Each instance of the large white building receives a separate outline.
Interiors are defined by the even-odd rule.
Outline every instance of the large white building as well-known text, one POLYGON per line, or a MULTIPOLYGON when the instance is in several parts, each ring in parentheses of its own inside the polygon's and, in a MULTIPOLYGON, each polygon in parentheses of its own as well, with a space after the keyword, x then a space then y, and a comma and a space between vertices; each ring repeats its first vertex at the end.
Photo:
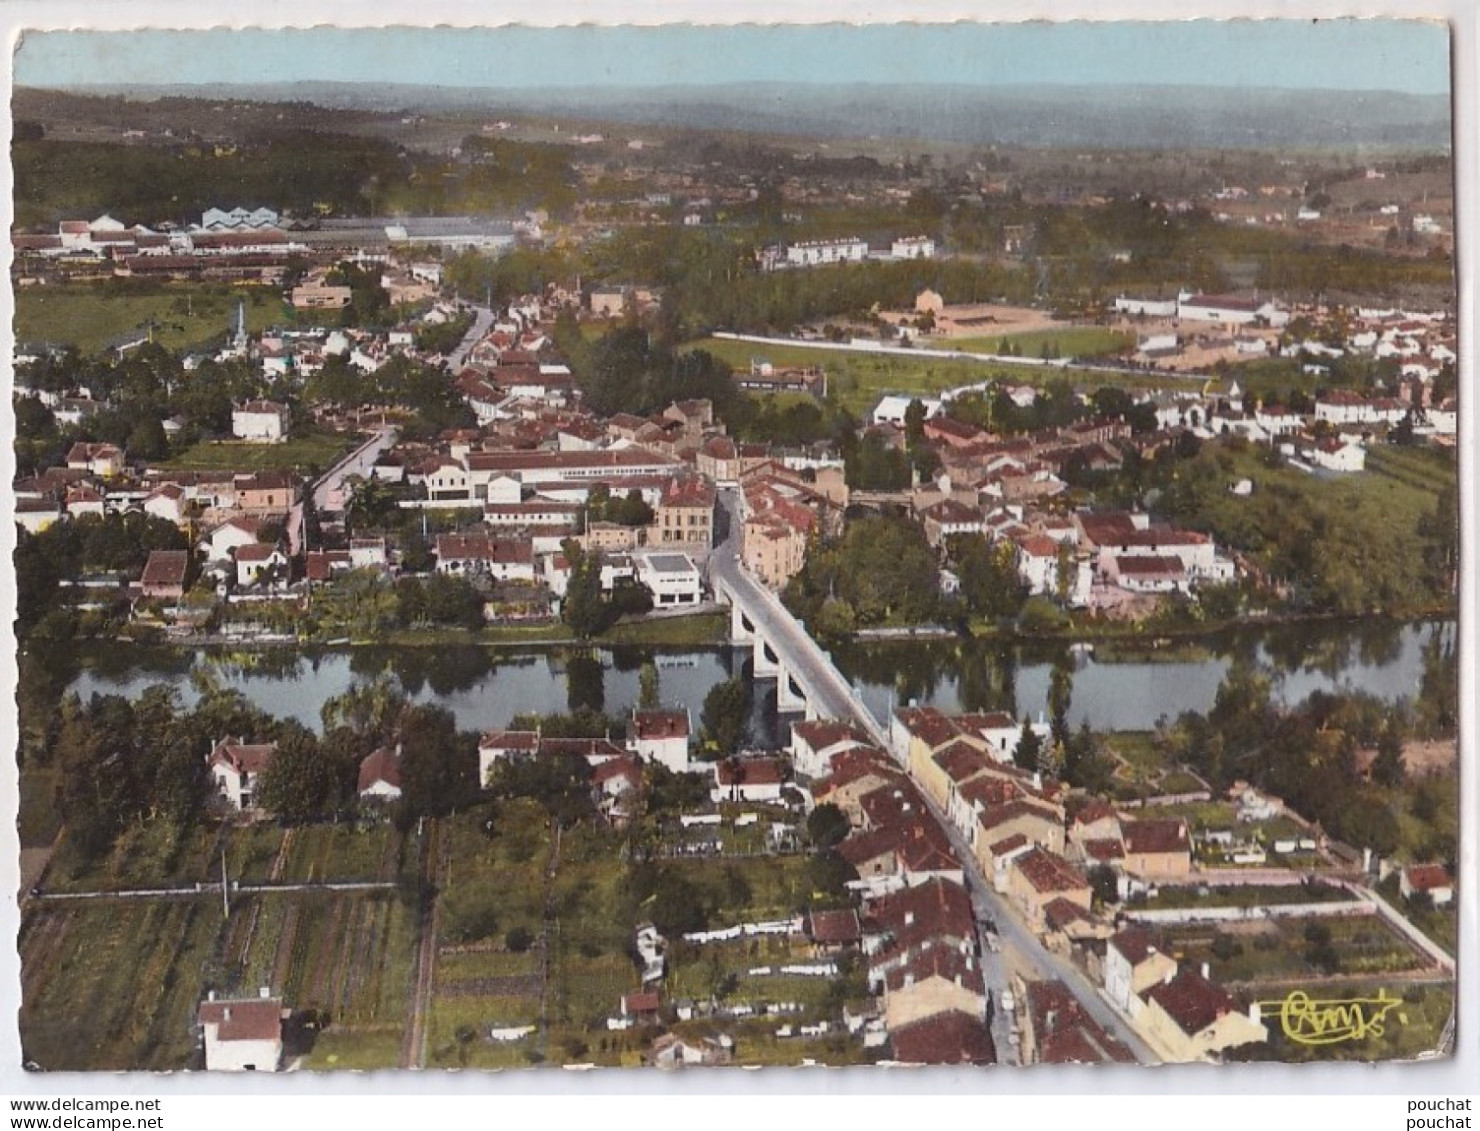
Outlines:
POLYGON ((696 604, 702 599, 702 575, 700 569, 687 554, 665 552, 659 553, 633 555, 636 579, 650 590, 656 607, 696 604))
POLYGON ((866 241, 855 238, 814 241, 788 245, 786 249, 786 261, 789 266, 806 267, 846 262, 861 262, 868 258, 868 245, 866 241))
POLYGON ((891 244, 891 258, 898 260, 909 259, 933 258, 936 250, 934 240, 927 236, 920 236, 895 238, 891 244))

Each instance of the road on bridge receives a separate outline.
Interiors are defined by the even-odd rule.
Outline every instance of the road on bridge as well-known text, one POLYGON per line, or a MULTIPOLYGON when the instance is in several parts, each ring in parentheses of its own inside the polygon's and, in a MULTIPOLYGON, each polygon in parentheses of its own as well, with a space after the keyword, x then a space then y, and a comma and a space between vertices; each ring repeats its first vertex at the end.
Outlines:
POLYGON ((781 604, 777 596, 753 579, 739 563, 740 527, 738 490, 730 489, 720 491, 720 501, 728 516, 728 534, 708 558, 711 587, 718 581, 734 595, 746 613, 772 644, 811 702, 812 709, 820 717, 853 720, 863 726, 880 745, 887 747, 887 732, 827 656, 796 619, 781 604))

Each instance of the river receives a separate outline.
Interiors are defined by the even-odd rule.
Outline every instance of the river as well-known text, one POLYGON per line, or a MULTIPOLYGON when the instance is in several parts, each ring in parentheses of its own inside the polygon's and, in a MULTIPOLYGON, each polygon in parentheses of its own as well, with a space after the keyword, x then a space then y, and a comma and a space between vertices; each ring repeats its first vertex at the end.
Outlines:
MULTIPOLYGON (((901 702, 933 703, 948 711, 1011 708, 1016 716, 1044 711, 1054 665, 1073 669, 1070 725, 1086 721, 1097 730, 1146 730, 1185 711, 1207 712, 1227 669, 1240 658, 1270 670, 1278 698, 1295 704, 1314 691, 1363 691, 1388 701, 1417 697, 1427 650, 1435 642, 1453 645, 1455 623, 1367 621, 1244 628, 1198 640, 1193 657, 1162 661, 1106 662, 1109 646, 1069 648, 1062 644, 1003 647, 957 640, 858 645, 837 649, 836 660, 880 718, 901 702)), ((463 730, 506 727, 516 714, 564 712, 582 706, 625 716, 638 701, 640 666, 651 658, 660 672, 660 693, 664 704, 690 707, 696 720, 709 687, 749 668, 745 650, 719 647, 675 652, 635 648, 598 649, 583 655, 563 649, 515 650, 468 646, 236 651, 213 649, 186 651, 117 643, 84 652, 84 668, 70 686, 85 698, 95 693, 134 696, 152 684, 168 684, 188 707, 211 685, 236 689, 264 711, 319 729, 322 703, 357 684, 388 674, 416 702, 437 702, 452 710, 463 730)), ((757 707, 751 728, 757 743, 774 743, 778 734, 772 687, 757 707)))

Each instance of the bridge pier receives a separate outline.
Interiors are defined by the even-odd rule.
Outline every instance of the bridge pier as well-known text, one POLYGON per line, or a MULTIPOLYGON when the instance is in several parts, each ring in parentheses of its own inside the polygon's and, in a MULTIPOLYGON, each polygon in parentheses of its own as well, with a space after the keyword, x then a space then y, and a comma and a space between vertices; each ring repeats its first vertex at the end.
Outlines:
POLYGON ((756 634, 753 639, 752 651, 753 661, 753 674, 756 679, 776 677, 782 671, 780 659, 770 644, 762 635, 756 634))
POLYGON ((730 638, 732 642, 741 643, 747 643, 752 641, 756 638, 755 627, 737 602, 732 601, 730 603, 730 638))
POLYGON ((777 677, 777 709, 779 713, 797 713, 809 711, 809 700, 797 683, 791 671, 783 664, 778 664, 777 677))

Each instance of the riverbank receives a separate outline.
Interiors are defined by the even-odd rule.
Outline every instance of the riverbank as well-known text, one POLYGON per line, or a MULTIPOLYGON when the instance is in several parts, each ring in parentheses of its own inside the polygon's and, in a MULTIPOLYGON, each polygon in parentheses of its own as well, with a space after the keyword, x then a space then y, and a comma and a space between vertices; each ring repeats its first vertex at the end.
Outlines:
POLYGON ((149 646, 184 648, 228 647, 248 650, 260 648, 385 647, 420 647, 473 646, 518 648, 567 645, 612 646, 704 647, 728 643, 729 625, 726 613, 707 610, 690 615, 638 618, 622 621, 598 636, 582 641, 565 625, 558 622, 527 625, 492 625, 474 630, 450 627, 396 628, 369 638, 296 637, 274 633, 255 635, 174 635, 135 628, 132 633, 112 639, 149 646))

